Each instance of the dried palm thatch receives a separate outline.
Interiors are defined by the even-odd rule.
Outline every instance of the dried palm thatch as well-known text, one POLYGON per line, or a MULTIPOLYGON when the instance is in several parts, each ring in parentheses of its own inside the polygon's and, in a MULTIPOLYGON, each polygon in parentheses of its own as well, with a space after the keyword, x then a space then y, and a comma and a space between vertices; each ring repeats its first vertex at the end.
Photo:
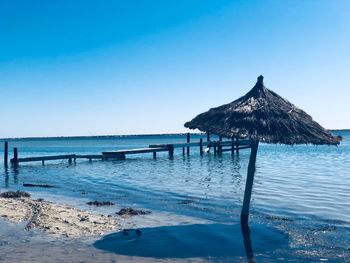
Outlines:
POLYGON ((259 76, 256 85, 244 96, 230 103, 212 109, 199 115, 189 122, 185 123, 185 127, 215 134, 225 137, 249 138, 253 140, 268 143, 279 143, 291 145, 296 144, 305 144, 309 143, 317 145, 325 144, 330 145, 334 145, 339 144, 339 138, 332 136, 332 134, 312 119, 311 116, 274 92, 266 88, 263 83, 263 76, 259 76))
POLYGON ((185 127, 192 129, 197 129, 225 137, 230 137, 247 138, 251 140, 251 152, 249 162, 243 203, 241 215, 241 221, 242 225, 248 225, 249 208, 254 178, 256 158, 259 142, 270 143, 279 143, 291 145, 298 144, 305 144, 309 143, 317 145, 338 145, 341 138, 334 136, 315 121, 306 113, 264 86, 263 81, 263 76, 259 76, 256 85, 244 96, 230 103, 212 109, 199 115, 189 122, 185 123, 185 127))

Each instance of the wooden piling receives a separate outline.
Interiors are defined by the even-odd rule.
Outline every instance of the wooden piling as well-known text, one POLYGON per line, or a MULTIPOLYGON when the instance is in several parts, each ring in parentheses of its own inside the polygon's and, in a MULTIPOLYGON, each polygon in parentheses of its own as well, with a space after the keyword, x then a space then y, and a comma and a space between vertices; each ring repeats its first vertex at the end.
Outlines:
POLYGON ((214 144, 214 148, 213 146, 214 150, 214 155, 218 154, 217 153, 217 146, 215 142, 214 144))
POLYGON ((239 144, 238 137, 235 138, 236 144, 236 153, 239 154, 239 144))
POLYGON ((241 224, 242 224, 248 225, 249 209, 251 199, 251 195, 252 191, 255 172, 256 166, 256 158, 259 142, 260 141, 251 141, 251 152, 249 161, 248 166, 246 184, 245 188, 243 204, 241 214, 241 224))
POLYGON ((222 153, 222 145, 221 144, 222 140, 222 136, 219 136, 218 152, 218 154, 220 154, 222 153))
POLYGON ((185 153, 185 147, 182 147, 182 154, 184 157, 185 153))
POLYGON ((69 164, 72 164, 72 158, 69 158, 68 161, 69 164))
MULTIPOLYGON (((187 143, 190 143, 190 133, 187 133, 187 143)), ((191 154, 190 153, 190 147, 187 147, 187 155, 191 154)))
POLYGON ((153 152, 153 158, 156 159, 156 152, 153 152))
POLYGON ((14 147, 13 150, 14 155, 13 160, 13 162, 14 166, 18 166, 18 151, 17 147, 14 147))
POLYGON ((207 132, 207 140, 209 143, 210 139, 210 134, 211 133, 207 132))
POLYGON ((231 138, 231 154, 233 155, 234 154, 235 146, 234 138, 231 138))
POLYGON ((200 149, 200 155, 203 155, 203 140, 204 139, 200 138, 200 147, 199 145, 200 149))
POLYGON ((174 154, 174 146, 170 144, 168 146, 169 158, 173 158, 174 154))
POLYGON ((5 141, 4 146, 4 164, 7 168, 8 164, 8 143, 9 142, 5 141))

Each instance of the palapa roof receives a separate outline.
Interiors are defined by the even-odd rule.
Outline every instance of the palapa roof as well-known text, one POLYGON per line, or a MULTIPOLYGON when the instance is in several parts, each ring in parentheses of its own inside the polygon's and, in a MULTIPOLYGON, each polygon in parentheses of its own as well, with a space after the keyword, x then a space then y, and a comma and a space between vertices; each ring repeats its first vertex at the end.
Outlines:
POLYGON ((339 138, 334 136, 319 124, 313 120, 311 116, 274 92, 265 87, 263 81, 263 76, 259 76, 256 85, 244 96, 230 103, 212 109, 199 115, 189 122, 185 123, 185 127, 192 129, 198 129, 204 132, 208 132, 230 138, 234 137, 243 138, 247 138, 267 143, 298 144, 305 144, 309 143, 317 145, 325 144, 330 145, 334 145, 339 144, 339 138))

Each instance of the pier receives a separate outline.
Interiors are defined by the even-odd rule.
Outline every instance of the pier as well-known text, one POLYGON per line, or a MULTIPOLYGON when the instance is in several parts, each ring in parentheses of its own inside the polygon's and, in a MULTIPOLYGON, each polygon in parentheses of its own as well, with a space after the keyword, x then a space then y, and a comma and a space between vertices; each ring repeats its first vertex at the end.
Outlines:
MULTIPOLYGON (((9 160, 13 166, 17 166, 21 163, 30 162, 40 162, 44 165, 46 161, 55 160, 66 160, 70 163, 75 163, 77 159, 86 159, 90 161, 95 160, 100 160, 104 161, 111 160, 125 160, 127 155, 142 154, 151 153, 155 159, 158 152, 168 152, 169 158, 173 158, 175 149, 182 149, 182 155, 190 155, 190 148, 197 148, 201 156, 204 152, 208 152, 212 149, 214 155, 219 155, 225 152, 229 152, 238 154, 241 149, 251 148, 249 140, 240 140, 236 138, 229 140, 225 140, 221 137, 216 141, 211 141, 209 133, 207 135, 207 141, 205 141, 201 138, 196 142, 190 142, 190 133, 187 133, 186 138, 186 142, 182 143, 162 144, 152 144, 147 148, 128 149, 111 151, 105 151, 100 154, 68 154, 62 155, 40 156, 20 158, 17 147, 13 148, 13 158, 9 160)), ((4 165, 7 166, 8 158, 8 142, 5 142, 4 147, 4 165)))

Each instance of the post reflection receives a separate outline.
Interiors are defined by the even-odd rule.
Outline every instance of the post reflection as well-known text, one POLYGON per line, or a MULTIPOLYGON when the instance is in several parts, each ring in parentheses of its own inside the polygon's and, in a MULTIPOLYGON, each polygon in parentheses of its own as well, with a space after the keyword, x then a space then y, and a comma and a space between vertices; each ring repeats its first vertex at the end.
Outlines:
POLYGON ((9 186, 9 170, 7 165, 5 165, 4 170, 4 182, 5 188, 8 188, 9 186))

